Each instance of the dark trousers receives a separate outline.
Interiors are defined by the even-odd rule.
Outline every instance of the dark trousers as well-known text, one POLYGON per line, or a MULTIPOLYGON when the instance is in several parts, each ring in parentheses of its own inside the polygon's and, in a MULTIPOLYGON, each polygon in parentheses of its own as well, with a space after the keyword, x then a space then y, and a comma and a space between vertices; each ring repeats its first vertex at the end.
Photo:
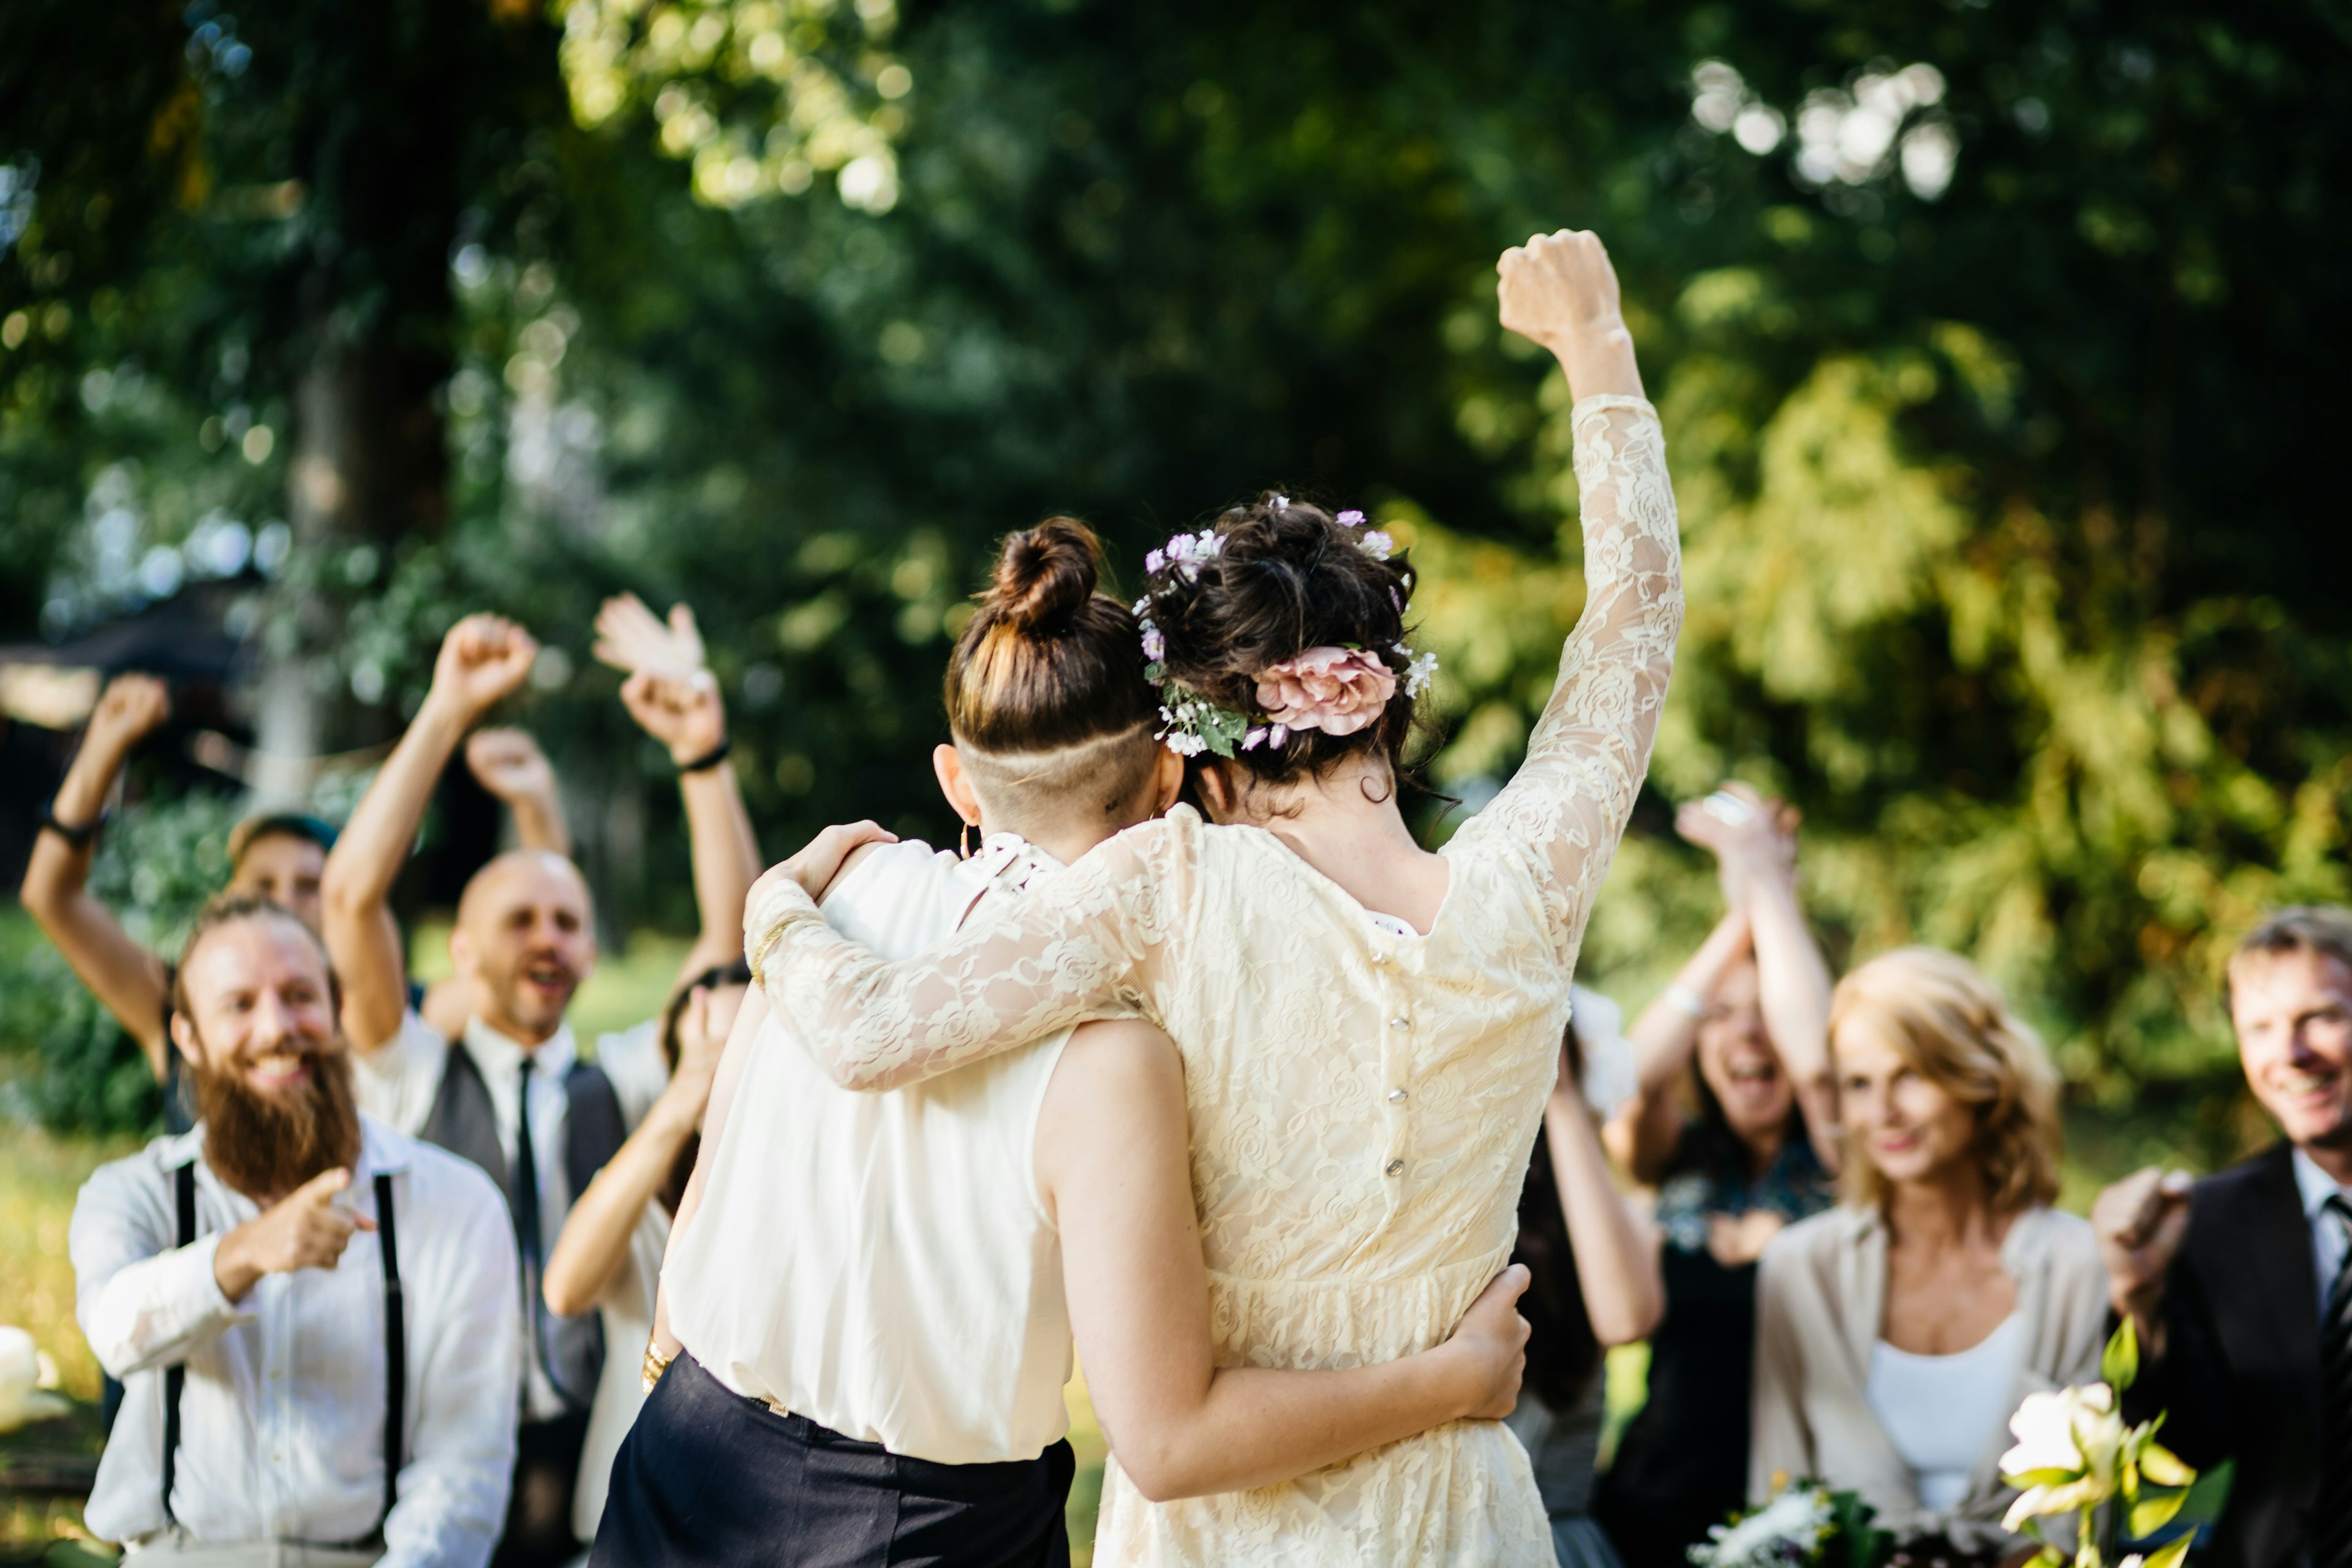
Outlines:
POLYGON ((662 1377, 618 1452, 590 1568, 650 1568, 677 1563, 758 1565, 769 1568, 1067 1568, 1070 1556, 1065 1513, 1075 1458, 1067 1442, 1056 1443, 1033 1460, 952 1466, 896 1455, 876 1444, 850 1439, 798 1415, 783 1415, 731 1392, 683 1353, 662 1377))
POLYGON ((516 1463, 505 1530, 491 1559, 491 1568, 559 1568, 577 1555, 581 1546, 572 1530, 572 1514, 589 1415, 583 1412, 543 1421, 525 1422, 519 1427, 516 1463))

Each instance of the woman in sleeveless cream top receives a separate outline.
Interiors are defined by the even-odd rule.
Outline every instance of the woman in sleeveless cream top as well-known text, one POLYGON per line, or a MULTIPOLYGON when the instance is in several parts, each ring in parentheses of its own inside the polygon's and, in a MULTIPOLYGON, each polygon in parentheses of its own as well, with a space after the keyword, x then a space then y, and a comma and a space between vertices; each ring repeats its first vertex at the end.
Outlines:
MULTIPOLYGON (((1186 806, 1116 837, 1004 917, 920 958, 891 965, 831 931, 788 865, 764 878, 746 910, 752 963, 775 1006, 792 1010, 835 1080, 865 1089, 914 1082, 1088 1018, 1137 1013, 1161 1026, 1181 1049, 1220 1365, 1345 1366, 1395 1358, 1438 1343, 1511 1254, 1526 1159, 1551 1086, 1585 920, 1644 774, 1681 618, 1678 536, 1655 411, 1637 395, 1584 396, 1573 411, 1589 597, 1521 769, 1509 785, 1444 847, 1445 889, 1426 931, 1370 910, 1264 827, 1210 824, 1186 806)), ((1097 1562, 1549 1563, 1549 1524, 1523 1449, 1498 1421, 1456 1422, 1276 1488, 1153 1504, 1113 1470, 1107 1479, 1097 1562)), ((1606 322, 1623 339, 1604 257, 1606 322)), ((1588 296, 1561 337, 1602 315, 1588 296)), ((1571 235, 1529 246, 1581 246, 1597 257, 1597 241, 1571 235)), ((1622 384, 1639 385, 1625 348, 1622 384)))

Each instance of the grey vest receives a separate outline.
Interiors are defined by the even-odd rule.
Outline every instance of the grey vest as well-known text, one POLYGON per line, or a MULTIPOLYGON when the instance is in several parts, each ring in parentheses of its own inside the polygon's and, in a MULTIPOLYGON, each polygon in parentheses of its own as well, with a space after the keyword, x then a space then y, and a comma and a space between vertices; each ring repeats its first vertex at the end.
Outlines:
MULTIPOLYGON (((501 1143, 497 1114, 478 1067, 460 1039, 451 1041, 444 1074, 419 1137, 478 1165, 499 1184, 513 1218, 517 1214, 516 1182, 501 1143)), ((524 1319, 530 1351, 569 1411, 585 1412, 593 1399, 604 1356, 601 1315, 594 1310, 569 1318, 547 1310, 539 1273, 545 1258, 521 1258, 524 1319)), ((627 1133, 625 1120, 610 1079, 594 1065, 576 1060, 562 1079, 566 1100, 564 1165, 568 1186, 566 1210, 620 1147, 627 1133)), ((547 1236, 542 1244, 551 1250, 555 1237, 547 1236)))

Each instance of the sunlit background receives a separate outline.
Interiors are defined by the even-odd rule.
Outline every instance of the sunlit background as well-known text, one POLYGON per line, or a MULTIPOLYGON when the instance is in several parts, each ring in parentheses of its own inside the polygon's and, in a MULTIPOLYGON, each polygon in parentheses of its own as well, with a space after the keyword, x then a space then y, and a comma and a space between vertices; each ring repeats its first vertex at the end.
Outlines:
MULTIPOLYGON (((1712 918, 1709 869, 1665 833, 1666 805, 1737 773, 1802 807, 1805 897, 1837 960, 1918 939, 1977 954, 2050 1035, 2070 1087, 2073 1194, 2155 1150, 2210 1165, 2258 1138, 2216 1003, 2217 954, 2263 907, 2343 897, 2352 728, 2344 471, 2352 31, 2332 7, 1989 3, 1521 4, 516 0, 109 6, 12 0, 0 19, 0 860, 9 882, 103 674, 139 660, 174 673, 180 710, 139 762, 97 881, 142 938, 165 945, 223 872, 223 833, 250 790, 343 810, 420 697, 440 630, 478 606, 518 616, 547 646, 516 715, 551 752, 617 961, 585 1002, 622 1022, 652 1010, 692 916, 675 786, 587 654, 593 605, 622 587, 697 608, 734 720, 736 764, 772 854, 838 816, 946 834, 924 753, 942 735, 938 672, 995 535, 1058 510, 1094 521, 1129 572, 1150 542, 1266 485, 1365 509, 1415 552, 1444 723, 1425 759, 1429 832, 1444 835, 1507 777, 1581 598, 1564 384, 1540 354, 1495 328, 1493 258, 1531 230, 1589 226, 1609 241, 1677 473, 1692 612, 1650 792, 1595 917, 1584 976, 1638 1007, 1712 918)), ((11 906, 0 912, 0 1320, 32 1322, 72 1389, 90 1389, 58 1246, 74 1182, 155 1114, 138 1058, 11 906)), ((499 831, 487 796, 446 785, 402 907, 425 931, 499 831)), ((67 1512, 18 1510, 18 1531, 71 1530, 67 1512)))

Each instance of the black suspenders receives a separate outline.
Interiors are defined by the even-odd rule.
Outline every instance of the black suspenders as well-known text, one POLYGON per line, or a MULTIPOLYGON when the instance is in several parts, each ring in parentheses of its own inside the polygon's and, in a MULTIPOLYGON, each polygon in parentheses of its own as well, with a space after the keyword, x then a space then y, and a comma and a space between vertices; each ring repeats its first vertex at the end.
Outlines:
MULTIPOLYGON (((384 1522, 395 1503, 404 1431, 405 1376, 404 1298, 398 1268, 395 1216, 391 1173, 378 1172, 373 1178, 383 1282, 386 1377, 386 1414, 383 1439, 384 1482, 383 1510, 370 1541, 381 1541, 384 1522)), ((172 1504, 181 1433, 181 1407, 185 1380, 184 1362, 166 1368, 162 1498, 166 1521, 177 1523, 172 1504)), ((193 1159, 174 1173, 177 1247, 185 1247, 196 1240, 195 1168, 193 1159)))

